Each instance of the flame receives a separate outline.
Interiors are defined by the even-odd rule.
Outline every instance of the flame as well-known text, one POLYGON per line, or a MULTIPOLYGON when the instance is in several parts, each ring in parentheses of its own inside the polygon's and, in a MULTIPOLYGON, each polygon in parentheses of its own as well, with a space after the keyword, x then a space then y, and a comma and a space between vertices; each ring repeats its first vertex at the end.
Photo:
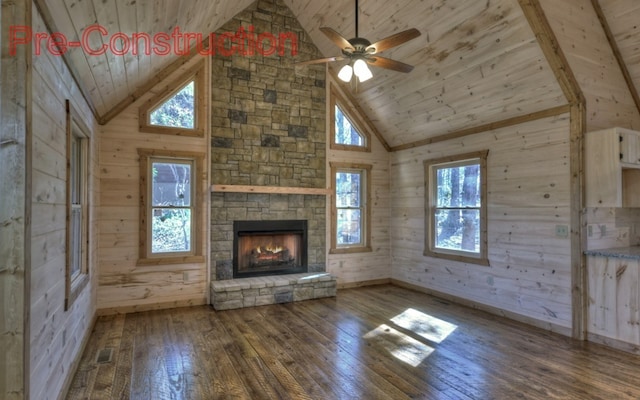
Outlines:
POLYGON ((281 246, 274 246, 271 244, 267 245, 269 246, 263 247, 264 246, 259 246, 255 249, 258 254, 261 254, 262 252, 262 248, 263 248, 267 251, 273 253, 279 253, 283 251, 285 249, 281 246))

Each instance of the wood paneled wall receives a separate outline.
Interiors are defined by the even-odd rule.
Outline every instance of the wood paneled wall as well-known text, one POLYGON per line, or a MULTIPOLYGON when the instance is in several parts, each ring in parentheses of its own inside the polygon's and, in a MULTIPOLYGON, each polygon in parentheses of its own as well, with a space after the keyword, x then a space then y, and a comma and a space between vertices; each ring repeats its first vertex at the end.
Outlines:
POLYGON ((558 117, 548 118, 391 154, 391 215, 392 279, 418 287, 452 296, 492 310, 499 309, 513 317, 568 334, 571 327, 571 249, 569 237, 555 237, 556 225, 570 225, 569 114, 558 117), (444 260, 424 256, 425 203, 423 160, 488 149, 488 245, 489 267, 444 260))
MULTIPOLYGON (((190 305, 206 303, 207 263, 137 266, 139 234, 139 163, 138 148, 188 151, 203 153, 208 153, 209 145, 208 133, 203 137, 188 137, 164 134, 144 133, 139 131, 138 109, 155 94, 159 93, 202 59, 195 57, 176 71, 103 127, 100 138, 100 209, 98 220, 100 226, 99 243, 100 258, 99 262, 98 313, 103 314, 190 305)), ((210 199, 208 157, 204 162, 206 181, 200 182, 204 196, 201 216, 203 229, 201 237, 203 249, 207 249, 207 234, 209 227, 209 209, 210 199)), ((206 81, 204 86, 209 87, 209 69, 205 68, 206 81)))
POLYGON ((640 116, 616 59, 590 0, 559 1, 551 0, 540 0, 542 7, 586 99, 587 105, 587 132, 617 126, 632 129, 640 129, 640 116))
POLYGON ((30 154, 26 104, 28 96, 27 67, 31 57, 29 47, 18 48, 17 54, 11 56, 9 52, 6 27, 13 25, 26 25, 30 19, 29 8, 30 0, 14 1, 2 0, 0 12, 2 30, 0 34, 1 42, 0 85, 0 188, 0 399, 22 399, 28 389, 25 384, 25 371, 29 365, 25 355, 25 347, 28 342, 27 315, 28 300, 25 296, 25 288, 28 281, 29 243, 29 207, 26 203, 25 199, 29 192, 29 171, 26 167, 30 154))
MULTIPOLYGON (((390 217, 389 163, 390 155, 375 134, 369 129, 371 144, 371 152, 338 150, 327 147, 327 184, 333 186, 333 178, 330 173, 329 162, 346 162, 372 165, 371 176, 371 242, 372 252, 345 254, 328 254, 327 271, 338 277, 338 285, 342 287, 390 279, 390 239, 389 235, 390 217)), ((331 87, 334 87, 348 104, 342 106, 347 112, 358 113, 358 111, 333 78, 331 74, 327 74, 327 99, 329 99, 331 87)), ((327 200, 327 241, 328 247, 331 242, 330 232, 331 202, 327 200)), ((331 130, 327 123, 327 135, 331 130)), ((327 101, 327 107, 330 107, 330 101, 327 101)), ((326 109, 329 114, 334 111, 326 109)), ((328 135, 327 144, 331 142, 328 135)))
MULTIPOLYGON (((30 369, 30 396, 34 399, 56 399, 74 373, 74 364, 92 327, 96 308, 96 292, 97 228, 96 222, 99 184, 95 176, 98 170, 97 137, 97 125, 90 110, 65 63, 61 57, 44 52, 33 56, 32 89, 32 148, 31 173, 32 177, 31 210, 32 221, 31 234, 30 331, 29 359, 30 369), (66 99, 68 99, 91 131, 89 155, 90 169, 88 178, 91 227, 89 233, 89 272, 92 281, 79 295, 68 310, 64 309, 65 300, 66 236, 66 175, 67 161, 66 138, 66 99)), ((33 32, 48 32, 38 11, 33 8, 33 32)))

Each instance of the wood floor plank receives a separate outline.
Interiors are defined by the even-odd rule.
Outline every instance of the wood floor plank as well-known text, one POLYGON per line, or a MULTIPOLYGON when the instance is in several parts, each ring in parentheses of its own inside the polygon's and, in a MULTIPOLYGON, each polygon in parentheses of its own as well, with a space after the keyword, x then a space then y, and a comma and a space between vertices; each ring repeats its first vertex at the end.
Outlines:
POLYGON ((292 303, 218 312, 207 306, 155 311, 99 318, 71 386, 67 399, 416 399, 640 399, 640 387, 637 383, 640 357, 592 343, 586 343, 399 287, 383 285, 340 290, 337 297, 292 303), (111 365, 96 365, 97 350, 108 346, 115 348, 111 365))

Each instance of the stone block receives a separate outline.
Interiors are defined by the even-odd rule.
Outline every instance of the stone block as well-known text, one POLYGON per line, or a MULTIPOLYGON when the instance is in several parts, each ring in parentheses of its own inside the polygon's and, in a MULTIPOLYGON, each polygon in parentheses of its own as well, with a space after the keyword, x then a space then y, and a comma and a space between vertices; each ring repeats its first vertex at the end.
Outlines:
POLYGON ((288 303, 293 301, 293 292, 290 290, 285 292, 279 293, 275 293, 274 296, 274 300, 276 304, 288 303))
POLYGON ((221 311, 226 310, 241 308, 243 307, 243 301, 241 300, 232 300, 234 301, 214 302, 213 306, 215 310, 221 311))
POLYGON ((263 295, 256 297, 255 305, 257 306, 274 304, 275 300, 274 295, 270 294, 268 295, 263 295))
POLYGON ((293 301, 299 301, 313 299, 314 297, 314 291, 313 286, 309 287, 305 287, 297 288, 294 290, 293 297, 293 301))
POLYGON ((308 129, 306 126, 290 125, 289 124, 288 130, 288 134, 290 137, 303 138, 307 138, 308 134, 308 129))

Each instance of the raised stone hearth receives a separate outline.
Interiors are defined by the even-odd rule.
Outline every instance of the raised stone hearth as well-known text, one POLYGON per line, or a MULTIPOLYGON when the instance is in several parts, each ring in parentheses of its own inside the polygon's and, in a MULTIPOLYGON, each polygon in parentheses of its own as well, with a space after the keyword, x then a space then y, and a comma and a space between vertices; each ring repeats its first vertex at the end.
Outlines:
POLYGON ((218 281, 211 282, 211 301, 214 309, 219 311, 233 309, 314 299, 326 297, 336 297, 337 278, 327 273, 304 273, 302 274, 294 274, 247 278, 218 281))

